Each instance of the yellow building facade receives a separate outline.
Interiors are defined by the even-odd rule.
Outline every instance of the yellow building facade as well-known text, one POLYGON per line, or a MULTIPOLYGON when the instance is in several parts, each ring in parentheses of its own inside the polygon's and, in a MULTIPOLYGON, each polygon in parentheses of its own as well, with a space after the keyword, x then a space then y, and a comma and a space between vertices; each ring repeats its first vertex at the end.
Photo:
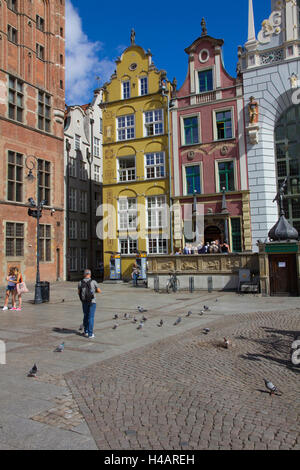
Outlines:
POLYGON ((143 48, 135 44, 133 31, 130 45, 116 62, 117 67, 109 82, 103 86, 103 164, 103 235, 105 280, 110 278, 110 263, 111 253, 121 253, 121 264, 122 280, 130 279, 137 252, 146 252, 150 254, 164 254, 170 251, 169 226, 170 218, 168 214, 170 177, 169 168, 169 154, 170 142, 168 124, 169 101, 172 85, 166 79, 166 73, 157 69, 152 62, 151 51, 146 52, 143 48))

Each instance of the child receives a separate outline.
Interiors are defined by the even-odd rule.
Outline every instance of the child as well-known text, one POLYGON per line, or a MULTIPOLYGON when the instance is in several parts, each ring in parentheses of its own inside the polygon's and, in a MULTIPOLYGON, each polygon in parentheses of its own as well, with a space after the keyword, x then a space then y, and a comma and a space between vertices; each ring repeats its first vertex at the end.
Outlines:
MULTIPOLYGON (((19 293, 17 289, 17 285, 23 282, 22 274, 21 273, 17 267, 15 268, 16 284, 16 289, 13 295, 15 299, 17 295, 18 297, 18 304, 19 304, 18 308, 15 309, 19 312, 22 308, 22 293, 19 293)), ((13 302, 16 303, 16 301, 13 302)))
POLYGON ((9 273, 6 279, 8 282, 6 293, 5 301, 4 305, 3 310, 8 310, 8 304, 10 293, 12 296, 12 308, 9 310, 16 310, 15 298, 16 286, 16 282, 15 267, 11 268, 10 267, 9 273))

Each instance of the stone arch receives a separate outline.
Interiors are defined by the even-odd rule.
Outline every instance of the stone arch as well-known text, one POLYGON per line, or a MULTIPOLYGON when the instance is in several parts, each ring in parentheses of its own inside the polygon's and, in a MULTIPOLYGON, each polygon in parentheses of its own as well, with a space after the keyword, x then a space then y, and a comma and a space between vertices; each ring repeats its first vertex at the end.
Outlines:
POLYGON ((131 114, 135 114, 136 111, 135 111, 134 107, 126 105, 119 107, 116 113, 117 118, 118 117, 127 115, 131 114))
POLYGON ((134 147, 126 145, 125 145, 121 147, 120 147, 117 152, 116 155, 117 159, 119 157, 124 157, 129 155, 131 156, 136 155, 136 150, 134 147))
POLYGON ((123 197, 126 198, 136 198, 138 195, 136 191, 132 189, 122 188, 124 189, 121 189, 117 196, 118 199, 123 197))
POLYGON ((163 103, 159 100, 152 100, 147 102, 146 102, 143 109, 144 113, 146 111, 156 110, 154 109, 160 109, 164 107, 163 103))

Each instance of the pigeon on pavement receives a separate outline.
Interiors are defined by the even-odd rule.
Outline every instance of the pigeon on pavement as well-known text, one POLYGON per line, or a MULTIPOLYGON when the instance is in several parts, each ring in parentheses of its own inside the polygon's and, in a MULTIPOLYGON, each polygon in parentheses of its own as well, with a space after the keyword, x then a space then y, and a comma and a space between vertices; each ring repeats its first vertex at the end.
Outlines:
POLYGON ((200 317, 201 316, 204 314, 204 310, 201 310, 199 313, 200 317))
POLYGON ((64 342, 62 343, 56 348, 54 352, 62 352, 64 351, 64 347, 65 343, 64 342))
POLYGON ((124 316, 124 320, 128 320, 130 317, 131 316, 127 313, 125 313, 124 316))
POLYGON ((224 337, 224 348, 228 349, 229 347, 230 343, 228 339, 224 337))
POLYGON ((142 329, 144 325, 145 324, 141 321, 138 326, 137 329, 138 330, 142 329))
POLYGON ((174 326, 177 326, 180 322, 181 324, 182 318, 181 317, 177 317, 179 318, 175 321, 174 326))
POLYGON ((143 314, 142 321, 145 322, 147 321, 147 319, 143 314))
POLYGON ((137 307, 137 308, 140 314, 141 313, 147 312, 147 310, 140 306, 137 307))
POLYGON ((30 377, 36 377, 37 372, 38 370, 36 364, 34 364, 32 368, 29 372, 27 376, 30 377))
POLYGON ((115 330, 116 330, 119 325, 118 323, 115 323, 112 329, 115 330))
POLYGON ((113 318, 114 320, 118 319, 118 314, 115 314, 113 318))
POLYGON ((159 324, 156 326, 161 327, 163 326, 163 320, 160 320, 159 324))
POLYGON ((204 328, 203 331, 206 335, 207 334, 210 332, 210 329, 208 328, 204 328))
POLYGON ((137 323, 138 321, 136 317, 134 317, 132 323, 137 323))
POLYGON ((274 394, 276 394, 274 393, 278 391, 280 392, 277 388, 271 381, 264 379, 265 385, 270 394, 271 397, 273 393, 274 394))
POLYGON ((208 306, 204 305, 203 309, 205 310, 203 311, 210 311, 210 308, 208 306))
POLYGON ((186 316, 186 317, 190 317, 192 315, 192 311, 189 311, 186 316))

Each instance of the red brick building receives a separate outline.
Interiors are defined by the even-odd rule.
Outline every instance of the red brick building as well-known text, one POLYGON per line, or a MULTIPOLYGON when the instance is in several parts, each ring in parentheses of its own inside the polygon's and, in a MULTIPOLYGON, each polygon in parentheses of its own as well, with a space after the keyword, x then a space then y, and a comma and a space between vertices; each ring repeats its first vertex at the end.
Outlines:
POLYGON ((0 2, 0 181, 0 284, 4 285, 9 266, 19 266, 27 282, 35 282, 36 265, 37 227, 36 219, 28 215, 28 198, 32 197, 36 201, 47 200, 40 222, 40 268, 42 280, 53 281, 63 278, 64 268, 64 133, 65 71, 65 0, 8 0, 0 2), (35 178, 32 182, 28 177, 30 167, 35 178))

